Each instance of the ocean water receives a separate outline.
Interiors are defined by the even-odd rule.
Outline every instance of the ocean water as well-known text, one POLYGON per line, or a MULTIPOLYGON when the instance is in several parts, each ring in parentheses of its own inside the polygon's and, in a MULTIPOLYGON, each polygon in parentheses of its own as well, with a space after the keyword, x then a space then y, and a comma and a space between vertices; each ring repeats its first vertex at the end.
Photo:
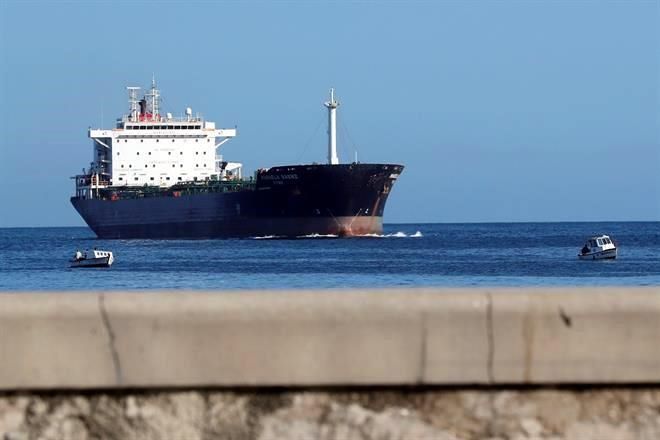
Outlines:
POLYGON ((383 236, 342 239, 315 237, 296 239, 274 239, 270 238, 197 240, 98 240, 88 228, 0 228, 0 290, 245 289, 408 287, 421 286, 549 286, 660 285, 660 222, 609 222, 605 223, 508 223, 486 224, 387 224, 383 236), (612 236, 619 247, 619 257, 612 261, 579 261, 576 256, 586 237, 602 233, 612 236), (109 269, 70 269, 67 261, 77 249, 90 249, 94 247, 115 252, 115 264, 109 269))

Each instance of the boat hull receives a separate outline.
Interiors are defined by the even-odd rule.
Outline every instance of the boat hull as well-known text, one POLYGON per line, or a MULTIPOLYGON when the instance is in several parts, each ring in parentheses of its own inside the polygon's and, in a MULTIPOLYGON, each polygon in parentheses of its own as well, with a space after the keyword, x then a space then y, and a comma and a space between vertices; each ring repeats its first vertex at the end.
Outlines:
POLYGON ((258 173, 255 185, 250 188, 233 192, 177 192, 175 197, 165 194, 155 197, 123 199, 104 198, 84 199, 73 197, 71 203, 99 238, 121 239, 128 238, 197 238, 274 236, 278 237, 331 236, 355 236, 382 233, 384 208, 390 191, 403 166, 387 164, 351 164, 347 165, 304 165, 277 167, 258 173))
POLYGON ((601 251, 585 254, 578 254, 578 258, 581 260, 597 260, 616 259, 617 255, 617 249, 609 249, 607 250, 601 251))
POLYGON ((90 258, 79 260, 72 260, 70 267, 73 268, 89 268, 110 267, 112 263, 112 257, 108 256, 109 257, 94 258, 90 258))

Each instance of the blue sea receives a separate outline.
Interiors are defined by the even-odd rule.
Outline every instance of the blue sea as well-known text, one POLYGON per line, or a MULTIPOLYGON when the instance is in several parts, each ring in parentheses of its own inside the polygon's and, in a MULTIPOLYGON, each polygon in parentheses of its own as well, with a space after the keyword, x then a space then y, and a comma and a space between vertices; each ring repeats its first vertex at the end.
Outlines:
POLYGON ((248 239, 182 240, 100 240, 86 227, 56 228, 0 228, 0 290, 57 290, 196 289, 370 288, 374 287, 463 286, 600 286, 615 285, 660 286, 660 222, 609 222, 605 223, 505 223, 483 224, 388 224, 382 237, 274 239, 259 237, 248 239), (608 261, 580 261, 575 257, 587 237, 603 233, 612 236, 619 247, 619 258, 608 261), (115 252, 115 265, 106 269, 69 269, 68 260, 77 249, 90 249, 94 247, 115 252))

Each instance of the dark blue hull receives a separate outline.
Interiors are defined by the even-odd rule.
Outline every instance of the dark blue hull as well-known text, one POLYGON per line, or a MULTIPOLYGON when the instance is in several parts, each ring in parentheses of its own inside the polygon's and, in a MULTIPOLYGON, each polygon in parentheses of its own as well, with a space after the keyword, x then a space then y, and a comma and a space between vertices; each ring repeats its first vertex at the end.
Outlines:
POLYGON ((382 219, 386 202, 395 180, 404 168, 400 165, 380 164, 351 164, 347 165, 304 165, 277 167, 258 173, 256 184, 231 191, 215 191, 213 187, 196 186, 165 189, 144 197, 137 197, 134 188, 130 198, 124 196, 121 188, 104 189, 96 198, 88 199, 73 197, 71 203, 99 238, 200 238, 262 236, 300 237, 313 234, 347 236, 382 233, 382 219))

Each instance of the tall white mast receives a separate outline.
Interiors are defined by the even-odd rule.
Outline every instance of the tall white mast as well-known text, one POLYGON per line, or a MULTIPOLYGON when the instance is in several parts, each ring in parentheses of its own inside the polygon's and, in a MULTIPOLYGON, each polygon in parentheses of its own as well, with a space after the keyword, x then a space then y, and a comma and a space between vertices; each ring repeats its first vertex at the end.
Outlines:
POLYGON ((152 117, 155 118, 160 114, 159 106, 160 98, 160 91, 156 87, 155 74, 152 77, 152 85, 150 93, 146 94, 147 97, 151 98, 151 109, 152 117))
POLYGON ((139 109, 138 102, 138 94, 140 87, 127 86, 129 96, 130 116, 130 121, 135 122, 138 118, 139 109))
POLYGON ((339 104, 334 98, 334 88, 330 88, 330 101, 326 102, 325 105, 328 109, 328 114, 329 118, 328 123, 328 164, 332 165, 339 164, 339 160, 337 155, 336 136, 336 110, 339 104))

